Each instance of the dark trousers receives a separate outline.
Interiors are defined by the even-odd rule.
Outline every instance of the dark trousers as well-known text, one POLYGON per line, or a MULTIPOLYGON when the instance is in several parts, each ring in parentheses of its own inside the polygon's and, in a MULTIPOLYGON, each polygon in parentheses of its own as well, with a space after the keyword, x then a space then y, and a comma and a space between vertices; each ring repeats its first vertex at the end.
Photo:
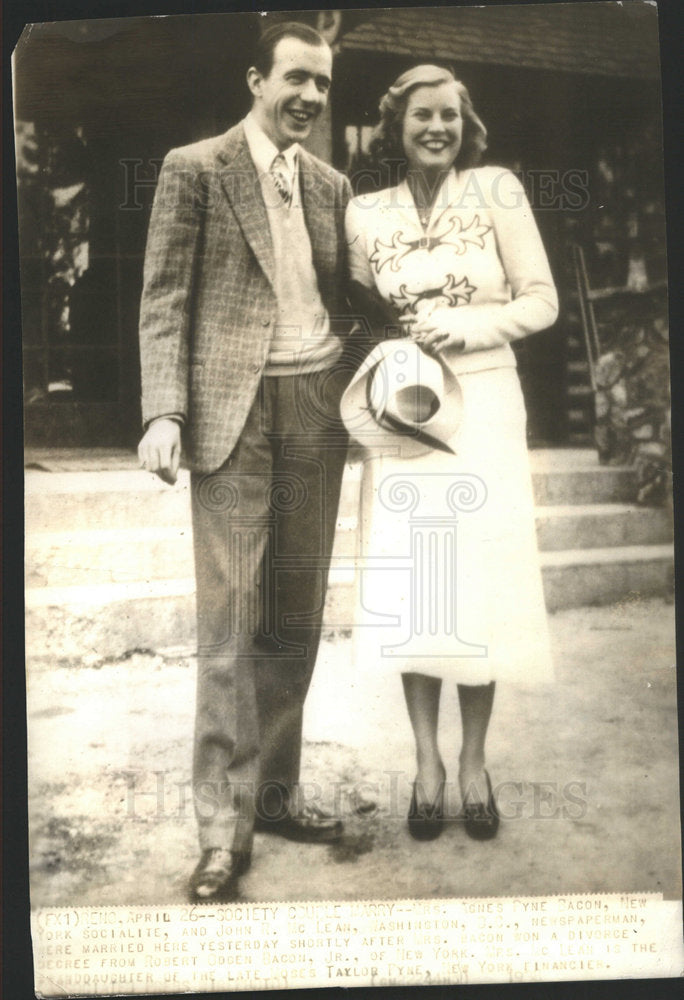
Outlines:
POLYGON ((236 448, 221 468, 211 474, 193 473, 191 480, 194 544, 197 585, 198 669, 193 785, 201 848, 250 849, 255 809, 266 819, 285 813, 300 770, 303 708, 317 654, 347 441, 339 416, 339 401, 347 379, 341 369, 332 369, 307 375, 264 377, 236 448))

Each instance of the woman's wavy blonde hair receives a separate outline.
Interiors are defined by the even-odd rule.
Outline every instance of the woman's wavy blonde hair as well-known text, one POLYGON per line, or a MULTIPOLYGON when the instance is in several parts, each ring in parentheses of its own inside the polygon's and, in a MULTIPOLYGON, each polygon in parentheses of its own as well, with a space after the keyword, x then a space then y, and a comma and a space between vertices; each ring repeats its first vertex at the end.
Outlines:
POLYGON ((468 169, 478 164, 487 145, 487 130, 475 112, 467 89, 448 68, 430 64, 420 64, 402 73, 383 96, 379 105, 381 117, 371 141, 370 152, 375 160, 396 164, 401 177, 405 175, 407 167, 402 141, 403 122, 409 97, 414 90, 422 86, 437 86, 444 83, 455 83, 460 98, 463 121, 463 134, 461 148, 455 162, 457 169, 468 169))

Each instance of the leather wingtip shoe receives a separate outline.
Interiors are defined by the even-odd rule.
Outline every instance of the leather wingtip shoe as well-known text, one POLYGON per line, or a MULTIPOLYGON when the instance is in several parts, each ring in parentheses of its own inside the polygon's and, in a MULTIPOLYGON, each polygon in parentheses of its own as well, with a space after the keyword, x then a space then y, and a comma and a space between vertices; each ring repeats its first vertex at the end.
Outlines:
POLYGON ((195 903, 232 902, 237 898, 238 878, 248 870, 251 862, 251 855, 247 852, 237 852, 220 848, 211 848, 203 851, 199 862, 190 879, 190 896, 195 903))
POLYGON ((341 820, 312 805, 307 805, 295 814, 290 814, 271 820, 258 816, 255 823, 255 831, 277 835, 293 841, 304 843, 332 843, 340 840, 344 832, 344 826, 341 820))

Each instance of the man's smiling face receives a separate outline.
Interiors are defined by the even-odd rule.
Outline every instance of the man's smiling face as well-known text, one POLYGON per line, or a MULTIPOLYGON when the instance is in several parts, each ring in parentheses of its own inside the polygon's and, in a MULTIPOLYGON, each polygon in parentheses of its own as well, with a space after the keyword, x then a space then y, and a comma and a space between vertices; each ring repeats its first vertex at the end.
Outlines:
POLYGON ((282 151, 294 143, 304 141, 308 136, 314 122, 326 106, 331 82, 332 54, 327 45, 310 45, 294 37, 284 37, 275 47, 273 65, 268 76, 262 76, 254 67, 248 71, 248 83, 254 98, 253 112, 259 124, 278 149, 282 151))

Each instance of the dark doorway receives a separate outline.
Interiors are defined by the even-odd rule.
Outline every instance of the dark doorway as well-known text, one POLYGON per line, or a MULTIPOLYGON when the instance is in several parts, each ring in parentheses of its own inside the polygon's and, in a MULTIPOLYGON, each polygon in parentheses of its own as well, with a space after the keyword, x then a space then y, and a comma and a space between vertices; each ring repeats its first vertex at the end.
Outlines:
POLYGON ((134 446, 140 432, 140 383, 137 336, 138 312, 147 226, 158 170, 168 149, 222 132, 242 117, 248 104, 244 78, 259 21, 254 15, 136 18, 37 25, 22 37, 16 51, 16 103, 25 388, 25 442, 31 446, 134 446))

